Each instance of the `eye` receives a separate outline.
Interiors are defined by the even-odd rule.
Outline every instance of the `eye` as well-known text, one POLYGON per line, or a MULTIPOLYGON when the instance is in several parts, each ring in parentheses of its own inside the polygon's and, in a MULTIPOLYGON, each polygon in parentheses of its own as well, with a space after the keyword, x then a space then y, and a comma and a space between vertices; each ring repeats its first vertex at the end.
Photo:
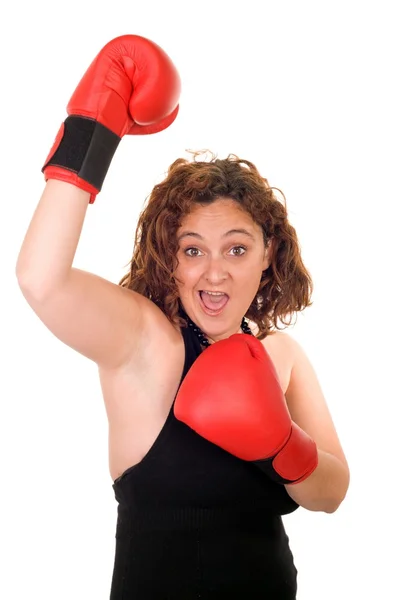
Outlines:
POLYGON ((243 251, 239 254, 240 253, 235 253, 236 256, 241 256, 245 253, 247 249, 246 247, 241 245, 242 246, 236 246, 231 250, 236 250, 238 249, 243 251))
POLYGON ((199 252, 199 249, 195 247, 192 247, 185 249, 184 252, 185 255, 191 257, 195 257, 198 255, 190 253, 193 251, 198 252, 199 252))
MULTIPOLYGON (((199 256, 201 253, 199 249, 195 247, 189 247, 184 250, 184 254, 189 257, 194 257, 192 258, 199 256)), ((238 245, 233 247, 230 252, 235 251, 233 256, 241 256, 247 251, 247 247, 242 245, 238 245)))

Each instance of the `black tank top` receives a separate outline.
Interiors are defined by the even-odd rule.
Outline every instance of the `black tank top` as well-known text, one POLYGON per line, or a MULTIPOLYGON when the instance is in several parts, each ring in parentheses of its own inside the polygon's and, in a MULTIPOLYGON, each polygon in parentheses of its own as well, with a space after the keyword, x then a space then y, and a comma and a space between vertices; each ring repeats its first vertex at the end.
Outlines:
MULTIPOLYGON (((141 577, 145 577, 146 569, 159 569, 149 557, 151 566, 144 562, 144 555, 155 558, 158 548, 165 543, 165 534, 171 534, 168 551, 163 558, 164 568, 180 535, 193 536, 198 541, 201 532, 207 532, 210 548, 215 548, 216 540, 221 545, 221 531, 236 532, 238 546, 252 564, 251 553, 256 552, 259 561, 262 557, 263 570, 268 573, 268 590, 280 591, 283 584, 287 593, 275 598, 295 598, 296 572, 281 517, 299 507, 289 496, 284 486, 274 483, 254 465, 227 452, 202 437, 185 424, 175 418, 172 404, 168 417, 153 445, 141 461, 128 469, 113 482, 113 488, 118 507, 116 564, 114 570, 112 599, 131 597, 118 594, 122 570, 126 587, 127 571, 133 577, 127 589, 139 593, 141 577), (126 539, 141 540, 140 554, 143 562, 134 579, 127 554, 132 554, 132 541, 128 547, 126 539), (248 537, 250 531, 262 537, 256 542, 248 537)), ((185 359, 181 383, 203 348, 192 329, 184 326, 181 330, 185 346, 185 359)), ((226 581, 235 580, 235 590, 239 590, 240 569, 238 565, 226 575, 226 581)), ((220 563, 213 574, 211 570, 202 573, 203 582, 221 575, 222 567, 220 563)), ((232 539, 227 535, 225 549, 220 547, 221 555, 232 549, 232 539)), ((180 598, 172 592, 168 595, 164 584, 165 598, 180 598)), ((233 599, 233 588, 225 588, 233 599)), ((215 598, 206 594, 192 597, 215 598)), ((154 588, 149 596, 158 597, 154 588)), ((248 588, 246 598, 259 597, 249 594, 248 588)), ((267 588, 260 589, 260 599, 267 588)), ((189 544, 189 538, 185 536, 185 545, 189 544)), ((191 597, 185 590, 185 600, 191 597)), ((139 599, 146 597, 142 590, 139 599)), ((191 572, 187 564, 184 572, 191 572)), ((198 564, 194 572, 200 573, 198 564)))

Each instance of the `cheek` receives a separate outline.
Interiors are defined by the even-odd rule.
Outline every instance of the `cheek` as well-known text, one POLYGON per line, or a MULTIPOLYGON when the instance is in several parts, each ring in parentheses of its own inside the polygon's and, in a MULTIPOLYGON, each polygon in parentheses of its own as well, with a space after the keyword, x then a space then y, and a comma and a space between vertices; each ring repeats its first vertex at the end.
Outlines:
POLYGON ((197 267, 193 264, 189 264, 182 260, 178 265, 178 266, 175 272, 176 276, 182 281, 182 283, 178 283, 178 287, 186 287, 197 281, 199 277, 199 267, 197 267))
POLYGON ((244 274, 242 271, 241 275, 238 275, 238 280, 240 280, 240 284, 243 289, 248 291, 250 295, 251 294, 256 292, 260 284, 262 276, 262 269, 260 265, 255 265, 252 267, 246 268, 244 274))

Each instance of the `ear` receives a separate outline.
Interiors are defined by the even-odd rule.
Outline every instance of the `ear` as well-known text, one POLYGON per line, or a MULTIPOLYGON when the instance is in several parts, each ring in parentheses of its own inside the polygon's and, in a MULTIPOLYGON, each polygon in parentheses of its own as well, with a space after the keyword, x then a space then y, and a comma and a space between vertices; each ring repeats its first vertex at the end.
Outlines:
POLYGON ((263 271, 267 269, 270 265, 272 261, 272 257, 274 249, 274 239, 269 239, 266 248, 265 246, 265 250, 263 262, 263 271))

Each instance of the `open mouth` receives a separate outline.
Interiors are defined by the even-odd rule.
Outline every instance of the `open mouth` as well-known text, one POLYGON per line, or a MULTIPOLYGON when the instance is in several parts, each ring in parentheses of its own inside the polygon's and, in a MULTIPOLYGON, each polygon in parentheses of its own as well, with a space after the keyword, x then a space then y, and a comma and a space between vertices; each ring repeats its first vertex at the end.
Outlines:
POLYGON ((220 314, 227 304, 229 300, 229 296, 224 293, 213 293, 202 290, 198 292, 201 307, 206 314, 214 315, 220 314))

